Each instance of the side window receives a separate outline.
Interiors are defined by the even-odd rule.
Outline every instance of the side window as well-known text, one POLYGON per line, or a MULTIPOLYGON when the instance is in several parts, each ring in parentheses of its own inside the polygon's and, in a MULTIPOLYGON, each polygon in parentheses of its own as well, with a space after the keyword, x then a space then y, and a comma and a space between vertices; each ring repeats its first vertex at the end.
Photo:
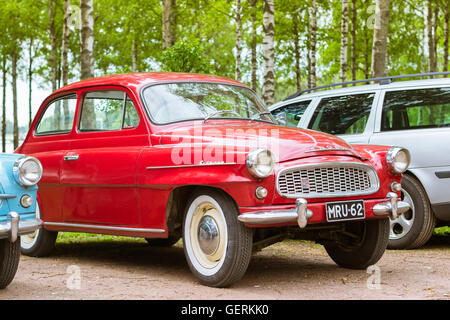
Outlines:
POLYGON ((386 92, 383 107, 381 129, 382 131, 415 129, 428 128, 434 128, 450 126, 450 88, 433 88, 431 89, 407 90, 386 92))
POLYGON ((307 108, 311 102, 311 100, 305 100, 307 101, 302 101, 284 106, 272 111, 272 113, 277 120, 284 121, 287 126, 297 127, 300 120, 307 108))
POLYGON ((72 130, 73 124, 77 101, 77 95, 70 95, 56 100, 51 102, 47 107, 36 128, 36 134, 40 135, 61 134, 68 133, 72 130))
POLYGON ((126 99, 124 116, 123 127, 124 128, 133 128, 138 126, 140 121, 139 115, 133 102, 127 97, 126 99))
POLYGON ((375 94, 376 93, 368 93, 366 94, 361 94, 341 96, 326 98, 322 99, 316 109, 308 127, 313 130, 321 131, 332 134, 359 134, 364 132, 371 110, 375 94))
POLYGON ((116 90, 111 90, 109 91, 100 91, 90 92, 85 95, 82 108, 80 126, 80 131, 111 131, 120 130, 123 128, 135 128, 139 123, 139 116, 135 107, 131 99, 124 92, 116 90))

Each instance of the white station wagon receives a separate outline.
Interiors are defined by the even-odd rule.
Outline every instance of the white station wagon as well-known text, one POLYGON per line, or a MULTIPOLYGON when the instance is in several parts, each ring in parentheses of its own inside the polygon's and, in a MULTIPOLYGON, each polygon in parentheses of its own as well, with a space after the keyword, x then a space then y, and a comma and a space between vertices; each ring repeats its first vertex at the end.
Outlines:
MULTIPOLYGON (((411 152, 411 164, 402 181, 402 198, 411 205, 411 209, 395 220, 391 222, 389 248, 393 249, 416 248, 426 243, 430 238, 436 226, 450 224, 450 78, 392 82, 398 79, 417 75, 373 79, 379 84, 353 86, 330 90, 316 90, 331 88, 341 84, 320 87, 299 92, 268 108, 282 122, 286 125, 326 132, 340 137, 352 144, 396 145, 406 148, 411 152)), ((441 75, 450 73, 420 74, 420 76, 441 75)), ((354 84, 370 80, 345 83, 354 84)))

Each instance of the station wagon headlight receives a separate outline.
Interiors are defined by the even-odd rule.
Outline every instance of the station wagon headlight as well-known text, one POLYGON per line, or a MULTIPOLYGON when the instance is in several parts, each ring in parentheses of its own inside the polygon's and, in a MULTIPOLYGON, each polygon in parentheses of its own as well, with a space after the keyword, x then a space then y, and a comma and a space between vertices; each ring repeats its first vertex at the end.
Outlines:
POLYGON ((275 163, 273 155, 271 151, 266 149, 255 149, 250 152, 247 157, 247 167, 250 173, 255 177, 259 178, 263 178, 267 177, 273 173, 275 163))
POLYGON ((31 186, 35 185, 39 182, 42 177, 43 170, 40 161, 33 157, 24 157, 17 160, 13 168, 13 173, 16 180, 20 185, 25 186, 31 186))
POLYGON ((389 169, 392 173, 399 174, 404 172, 408 169, 410 162, 410 158, 411 160, 410 154, 408 150, 400 147, 392 147, 388 152, 386 156, 386 163, 389 169))

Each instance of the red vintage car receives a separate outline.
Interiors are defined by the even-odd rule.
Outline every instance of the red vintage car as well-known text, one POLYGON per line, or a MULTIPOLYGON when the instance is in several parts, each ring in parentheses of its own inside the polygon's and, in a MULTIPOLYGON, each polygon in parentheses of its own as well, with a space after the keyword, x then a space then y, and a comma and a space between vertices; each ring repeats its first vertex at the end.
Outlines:
POLYGON ((389 237, 389 217, 395 218, 410 207, 399 199, 401 175, 409 165, 409 152, 403 148, 378 146, 351 146, 340 139, 327 134, 278 125, 253 91, 239 82, 215 76, 173 73, 141 73, 103 77, 71 84, 55 92, 42 103, 23 145, 16 151, 37 157, 43 165, 44 174, 39 184, 38 213, 45 222, 43 228, 31 236, 22 237, 22 253, 32 256, 47 256, 54 246, 58 231, 83 232, 142 237, 154 246, 171 246, 182 238, 188 265, 200 282, 209 286, 224 287, 238 281, 245 273, 253 251, 290 237, 314 240, 324 245, 331 258, 339 265, 350 268, 365 268, 377 262, 384 253, 389 237))

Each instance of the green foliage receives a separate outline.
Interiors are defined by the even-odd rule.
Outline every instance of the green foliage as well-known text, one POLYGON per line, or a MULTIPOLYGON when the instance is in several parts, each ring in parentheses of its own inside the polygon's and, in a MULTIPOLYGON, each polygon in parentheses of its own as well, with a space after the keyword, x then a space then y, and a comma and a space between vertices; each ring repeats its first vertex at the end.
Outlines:
POLYGON ((207 60, 205 59, 203 47, 200 45, 198 41, 193 41, 191 42, 184 40, 175 43, 175 45, 165 50, 162 56, 162 60, 164 65, 164 71, 173 72, 203 73, 209 73, 209 68, 207 60))

